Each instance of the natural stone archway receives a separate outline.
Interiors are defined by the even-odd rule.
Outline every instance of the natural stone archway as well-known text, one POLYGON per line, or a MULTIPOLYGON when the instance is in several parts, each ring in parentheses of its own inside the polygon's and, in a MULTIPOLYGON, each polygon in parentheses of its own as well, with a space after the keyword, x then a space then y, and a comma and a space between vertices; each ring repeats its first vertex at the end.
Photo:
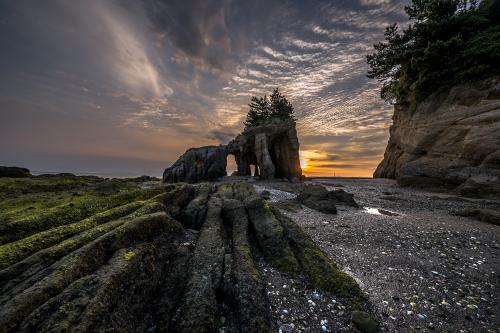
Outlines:
POLYGON ((185 182, 194 183, 204 181, 213 181, 226 175, 227 157, 230 154, 234 155, 237 166, 236 176, 252 176, 251 164, 255 166, 255 171, 253 175, 265 179, 282 178, 294 181, 300 181, 302 177, 302 171, 300 167, 299 148, 295 122, 291 120, 275 120, 269 123, 259 126, 247 128, 227 145, 200 147, 202 148, 192 148, 187 151, 170 167, 165 170, 163 177, 163 182, 185 182))
POLYGON ((296 130, 295 122, 290 120, 286 121, 274 121, 260 126, 247 128, 227 145, 227 151, 233 153, 237 156, 238 170, 238 175, 245 176, 250 174, 249 165, 254 163, 258 166, 260 173, 260 179, 284 178, 294 181, 300 181, 302 176, 302 171, 300 167, 299 152, 299 143, 296 130))

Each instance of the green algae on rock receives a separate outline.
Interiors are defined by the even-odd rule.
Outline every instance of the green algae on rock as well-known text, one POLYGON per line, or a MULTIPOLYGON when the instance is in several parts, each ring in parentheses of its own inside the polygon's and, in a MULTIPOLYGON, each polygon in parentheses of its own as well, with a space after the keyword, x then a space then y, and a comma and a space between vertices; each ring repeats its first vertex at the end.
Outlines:
MULTIPOLYGON (((350 309, 368 310, 366 299, 354 280, 335 265, 296 224, 258 195, 252 185, 245 183, 221 184, 186 184, 162 185, 158 182, 147 188, 137 181, 99 181, 92 178, 87 181, 73 181, 69 190, 60 190, 59 185, 48 191, 50 180, 44 179, 44 190, 26 191, 0 205, 0 223, 2 244, 0 250, 0 332, 86 332, 105 331, 210 332, 223 330, 227 332, 272 332, 274 325, 270 317, 266 286, 258 263, 263 260, 287 276, 304 277, 312 285, 347 301, 350 309), (48 200, 48 208, 37 201, 48 200)), ((64 183, 67 176, 48 177, 56 184, 64 183)))

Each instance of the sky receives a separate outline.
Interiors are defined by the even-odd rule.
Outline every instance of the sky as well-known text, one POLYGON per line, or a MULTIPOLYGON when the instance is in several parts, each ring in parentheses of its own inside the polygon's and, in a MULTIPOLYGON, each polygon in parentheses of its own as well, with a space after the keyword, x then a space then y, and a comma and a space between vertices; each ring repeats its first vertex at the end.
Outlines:
POLYGON ((393 107, 379 98, 379 82, 367 78, 366 54, 371 53, 374 44, 382 40, 385 25, 407 22, 403 9, 406 0, 335 0, 331 1, 215 0, 0 0, 0 165, 14 165, 26 167, 36 172, 54 171, 107 175, 159 175, 189 147, 224 144, 241 131, 251 97, 270 94, 277 86, 294 105, 301 151, 300 155, 305 174, 311 176, 370 176, 382 158, 387 143, 393 107))

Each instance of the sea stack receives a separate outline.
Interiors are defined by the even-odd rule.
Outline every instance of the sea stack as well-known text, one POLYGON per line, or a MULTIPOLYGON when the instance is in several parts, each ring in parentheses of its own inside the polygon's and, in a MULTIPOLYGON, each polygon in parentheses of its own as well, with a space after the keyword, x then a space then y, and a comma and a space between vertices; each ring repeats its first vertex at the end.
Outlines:
POLYGON ((251 166, 254 165, 254 176, 258 176, 262 179, 287 179, 291 181, 300 181, 302 177, 302 171, 300 167, 299 152, 299 145, 295 121, 290 119, 284 120, 276 119, 268 123, 258 126, 248 127, 226 145, 201 147, 188 149, 175 163, 164 171, 163 182, 183 182, 194 183, 204 181, 213 181, 226 175, 226 160, 228 155, 234 155, 237 165, 237 176, 251 176, 251 166))

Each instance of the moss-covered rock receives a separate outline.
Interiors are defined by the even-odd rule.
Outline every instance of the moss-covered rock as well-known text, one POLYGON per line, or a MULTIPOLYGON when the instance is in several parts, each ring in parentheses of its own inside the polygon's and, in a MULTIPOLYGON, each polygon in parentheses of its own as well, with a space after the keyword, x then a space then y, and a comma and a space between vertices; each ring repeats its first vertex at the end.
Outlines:
POLYGON ((226 184, 179 184, 142 189, 140 180, 83 180, 75 175, 42 176, 40 181, 56 184, 67 182, 75 187, 68 191, 29 191, 5 202, 0 200, 0 230, 8 232, 2 234, 4 244, 0 246, 0 332, 99 332, 108 331, 131 332, 155 331, 160 332, 270 332, 272 328, 266 290, 256 260, 264 260, 284 273, 305 277, 316 287, 349 299, 357 306, 362 303, 363 298, 353 280, 343 272, 291 221, 257 195, 252 185, 244 183, 226 184))
POLYGON ((248 214, 253 231, 260 247, 267 261, 280 270, 289 273, 298 273, 298 264, 288 243, 284 235, 284 231, 282 226, 276 218, 267 202, 263 201, 260 197, 255 194, 245 199, 244 203, 248 214))
POLYGON ((159 187, 146 190, 139 189, 116 194, 111 196, 101 197, 90 195, 75 198, 52 208, 35 210, 30 214, 20 219, 9 220, 0 222, 0 244, 3 244, 15 241, 47 229, 76 222, 84 219, 100 212, 138 200, 145 200, 150 198, 163 192, 163 188, 159 187))
POLYGON ((145 201, 137 201, 131 203, 98 213, 90 217, 78 222, 72 223, 40 232, 17 241, 0 246, 0 270, 9 266, 40 250, 61 242, 65 239, 96 226, 124 216, 145 205, 145 201))
POLYGON ((497 225, 500 225, 500 209, 493 209, 481 208, 479 209, 469 209, 456 212, 453 214, 460 216, 471 217, 481 221, 497 225))
POLYGON ((277 208, 273 208, 273 212, 278 219, 285 230, 286 237, 288 238, 300 266, 300 272, 307 276, 314 285, 321 289, 347 299, 356 308, 361 309, 366 301, 365 297, 355 280, 339 268, 335 264, 296 223, 282 214, 277 208))

